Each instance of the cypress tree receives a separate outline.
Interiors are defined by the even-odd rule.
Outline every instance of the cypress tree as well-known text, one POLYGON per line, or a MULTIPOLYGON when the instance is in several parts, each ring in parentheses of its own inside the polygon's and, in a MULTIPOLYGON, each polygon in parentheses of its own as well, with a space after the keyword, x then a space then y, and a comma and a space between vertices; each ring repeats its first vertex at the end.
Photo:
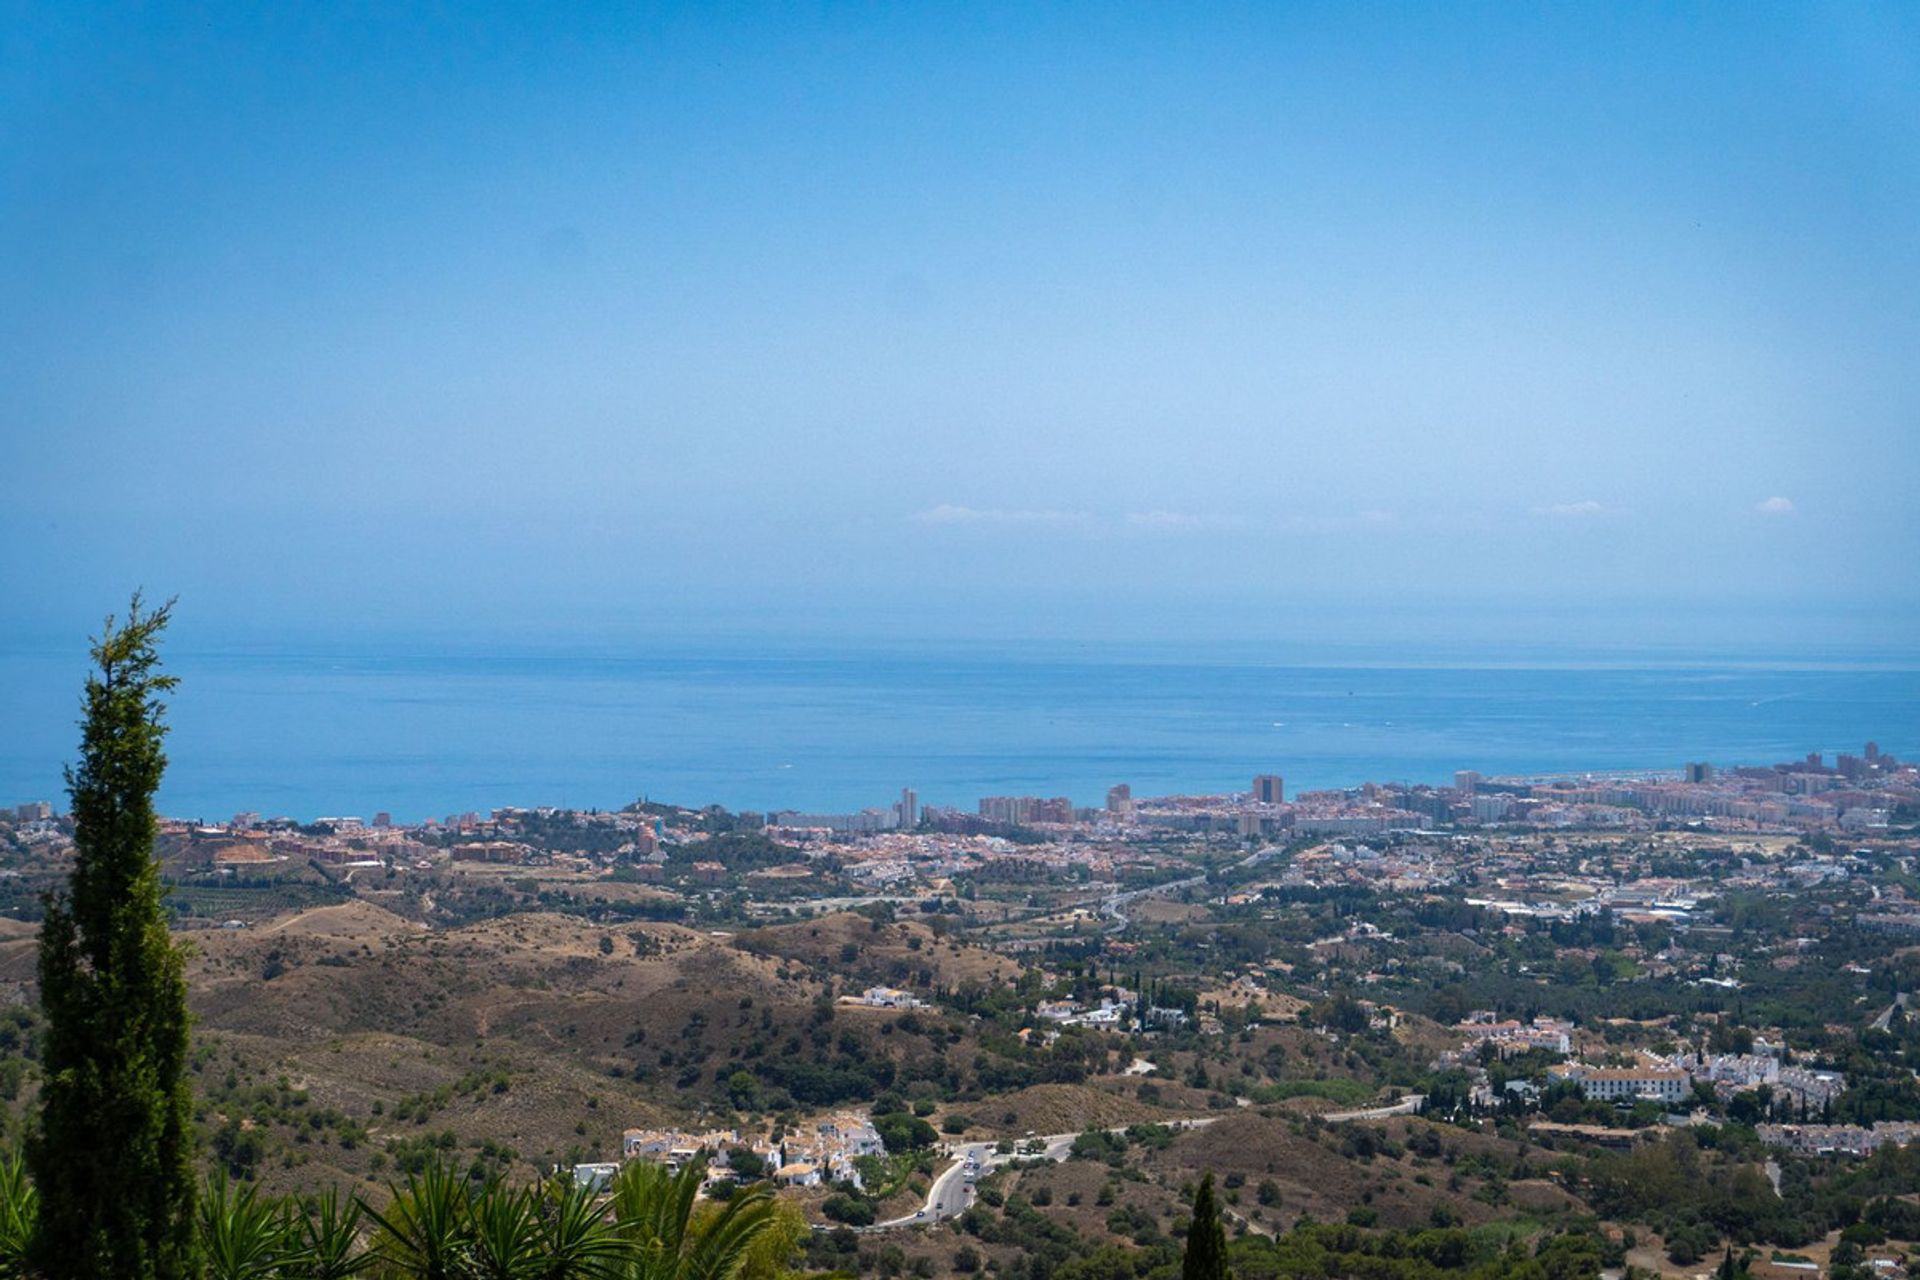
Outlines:
POLYGON ((26 1153, 41 1198, 34 1252, 37 1270, 51 1280, 173 1280, 194 1275, 190 1100, 185 1071, 189 1035, 183 950, 169 938, 153 849, 156 825, 153 800, 165 766, 161 696, 177 682, 158 671, 157 638, 168 622, 172 603, 144 612, 137 594, 123 623, 110 618, 91 651, 94 667, 85 684, 80 762, 65 772, 75 827, 75 862, 67 892, 46 896, 38 974, 46 1025, 39 1124, 26 1153))
POLYGON ((1226 1262, 1226 1239, 1215 1201, 1212 1174, 1206 1174, 1195 1194, 1192 1217, 1182 1262, 1182 1280, 1228 1280, 1229 1274, 1226 1262))

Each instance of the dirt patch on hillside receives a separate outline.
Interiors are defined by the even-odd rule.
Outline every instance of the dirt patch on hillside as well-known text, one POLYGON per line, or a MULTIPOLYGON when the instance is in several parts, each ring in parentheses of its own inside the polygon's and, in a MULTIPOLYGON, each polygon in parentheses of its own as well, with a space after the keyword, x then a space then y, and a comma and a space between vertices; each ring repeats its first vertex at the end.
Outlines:
POLYGON ((396 934, 425 932, 425 926, 410 921, 384 908, 361 901, 351 901, 341 904, 315 908, 267 923, 255 932, 264 935, 331 938, 361 942, 381 940, 396 934))
POLYGON ((1014 981, 1019 975, 1018 963, 985 948, 941 938, 932 927, 914 919, 881 924, 855 913, 838 913, 814 919, 741 932, 733 941, 742 951, 788 959, 843 978, 839 986, 849 991, 874 983, 906 987, 988 985, 1014 981))
POLYGON ((1029 1132, 1036 1134, 1058 1134, 1166 1120, 1175 1114, 1162 1107, 1144 1104, 1130 1094, 1086 1085, 1044 1084, 1023 1089, 965 1109, 982 1133, 1018 1138, 1029 1132))

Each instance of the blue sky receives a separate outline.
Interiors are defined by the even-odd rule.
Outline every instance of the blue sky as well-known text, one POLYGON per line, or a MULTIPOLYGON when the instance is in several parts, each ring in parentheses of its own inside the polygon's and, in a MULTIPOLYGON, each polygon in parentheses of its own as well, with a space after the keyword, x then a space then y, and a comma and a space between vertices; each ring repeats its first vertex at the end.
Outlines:
POLYGON ((1472 617, 1485 633, 1746 644, 1773 634, 1844 647, 1909 633, 1920 608, 1920 444, 1920 9, 1855 5, 684 6, 25 6, 0 29, 0 422, 7 462, 0 556, 14 634, 71 635, 138 585, 182 597, 183 626, 352 632, 390 627, 916 628, 1043 634, 1373 634, 1420 619, 1472 617))

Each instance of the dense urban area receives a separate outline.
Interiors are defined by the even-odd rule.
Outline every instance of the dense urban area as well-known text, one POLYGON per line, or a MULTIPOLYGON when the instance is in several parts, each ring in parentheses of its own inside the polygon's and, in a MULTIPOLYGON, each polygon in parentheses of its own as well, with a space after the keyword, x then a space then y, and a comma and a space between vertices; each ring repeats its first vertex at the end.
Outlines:
MULTIPOLYGON (((391 1179, 448 1163, 471 1181, 560 1175, 599 1189, 633 1161, 702 1168, 713 1200, 771 1187, 808 1269, 884 1277, 992 1273, 1013 1280, 1102 1280, 1163 1272, 1177 1263, 1197 1182, 1215 1177, 1235 1275, 1575 1277, 1707 1273, 1901 1280, 1920 1248, 1920 1023, 1908 1011, 1920 975, 1920 771, 1869 743, 1857 755, 1646 773, 1518 778, 1459 773, 1450 787, 1383 785, 1289 794, 1278 771, 1233 794, 1141 797, 1117 783, 1095 808, 1060 797, 986 796, 971 811, 922 805, 913 791, 858 813, 740 812, 641 801, 614 812, 515 807, 406 825, 376 816, 163 821, 158 846, 174 929, 189 938, 195 1120, 209 1165, 277 1193, 340 1185, 374 1197, 391 1179)), ((7 1139, 20 1136, 39 1086, 35 945, 43 895, 70 874, 73 824, 49 802, 0 813, 0 1091, 7 1139)))

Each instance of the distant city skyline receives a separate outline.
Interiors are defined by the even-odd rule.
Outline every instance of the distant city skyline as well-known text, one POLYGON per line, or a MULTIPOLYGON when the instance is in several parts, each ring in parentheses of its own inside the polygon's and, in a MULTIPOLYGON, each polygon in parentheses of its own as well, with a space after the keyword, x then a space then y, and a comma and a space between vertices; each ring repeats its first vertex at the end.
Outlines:
MULTIPOLYGON (((762 811, 847 812, 897 803, 973 807, 981 797, 1026 796, 1125 806, 1134 797, 1248 788, 1257 774, 1283 776, 1284 794, 1371 781, 1444 783, 1460 774, 1603 772, 1802 758, 1809 751, 1858 752, 1869 740, 1904 759, 1920 758, 1920 665, 1807 661, 1532 666, 1512 650, 1478 646, 1479 665, 1287 665, 1268 654, 1167 647, 970 646, 768 651, 766 644, 518 648, 479 638, 454 652, 304 641, 211 650, 182 643, 165 656, 182 683, 171 697, 162 808, 177 815, 381 813, 403 820, 510 804, 617 808, 639 797, 762 811)), ((0 803, 62 799, 61 768, 77 750, 75 716, 85 652, 77 640, 36 652, 0 651, 0 803)))
POLYGON ((1288 643, 1502 641, 1876 650, 1920 620, 1920 445, 1920 13, 1911 6, 1122 9, 473 6, 328 14, 117 5, 30 9, 0 35, 0 221, 7 489, 0 510, 1 646, 81 635, 134 587, 180 597, 183 637, 485 633, 1277 638, 1288 643))
MULTIPOLYGON (((1158 815, 1149 825, 1189 811, 1210 814, 1198 830, 1224 830, 1218 819, 1230 815, 1246 836, 1276 834, 1304 813, 1310 819, 1332 808, 1355 832, 1384 830, 1404 816, 1425 812, 1416 796, 1445 795, 1447 805, 1486 821, 1503 818, 1537 786, 1552 792, 1556 801, 1642 811, 1671 817, 1714 817, 1782 823, 1796 816, 1817 826, 1841 820, 1849 808, 1861 811, 1860 822, 1884 825, 1892 800, 1875 793, 1876 784, 1911 777, 1914 767, 1870 740, 1855 752, 1810 751, 1797 760, 1731 763, 1723 770, 1696 760, 1679 766, 1548 771, 1516 770, 1490 776, 1475 770, 1456 770, 1450 788, 1443 782, 1367 778, 1308 789, 1287 800, 1280 775, 1256 774, 1248 791, 1204 787, 1135 797, 1131 784, 1119 781, 1106 789, 1104 805, 1081 805, 1074 796, 995 795, 922 807, 913 787, 903 787, 893 803, 837 811, 717 805, 709 798, 643 796, 620 813, 657 803, 691 812, 717 808, 769 827, 863 836, 910 831, 921 821, 1015 827, 1133 822, 1144 805, 1158 815), (1369 806, 1392 808, 1394 802, 1416 805, 1385 816, 1363 812, 1369 806), (1839 800, 1788 800, 1825 793, 1839 800)), ((506 814, 603 811, 565 804, 505 803, 397 823, 389 811, 375 810, 371 822, 355 813, 278 815, 240 809, 229 817, 196 816, 193 820, 245 830, 267 823, 293 823, 349 830, 440 825, 470 831, 506 814)), ((22 823, 48 823, 65 816, 62 808, 45 799, 0 806, 0 814, 22 823)))

